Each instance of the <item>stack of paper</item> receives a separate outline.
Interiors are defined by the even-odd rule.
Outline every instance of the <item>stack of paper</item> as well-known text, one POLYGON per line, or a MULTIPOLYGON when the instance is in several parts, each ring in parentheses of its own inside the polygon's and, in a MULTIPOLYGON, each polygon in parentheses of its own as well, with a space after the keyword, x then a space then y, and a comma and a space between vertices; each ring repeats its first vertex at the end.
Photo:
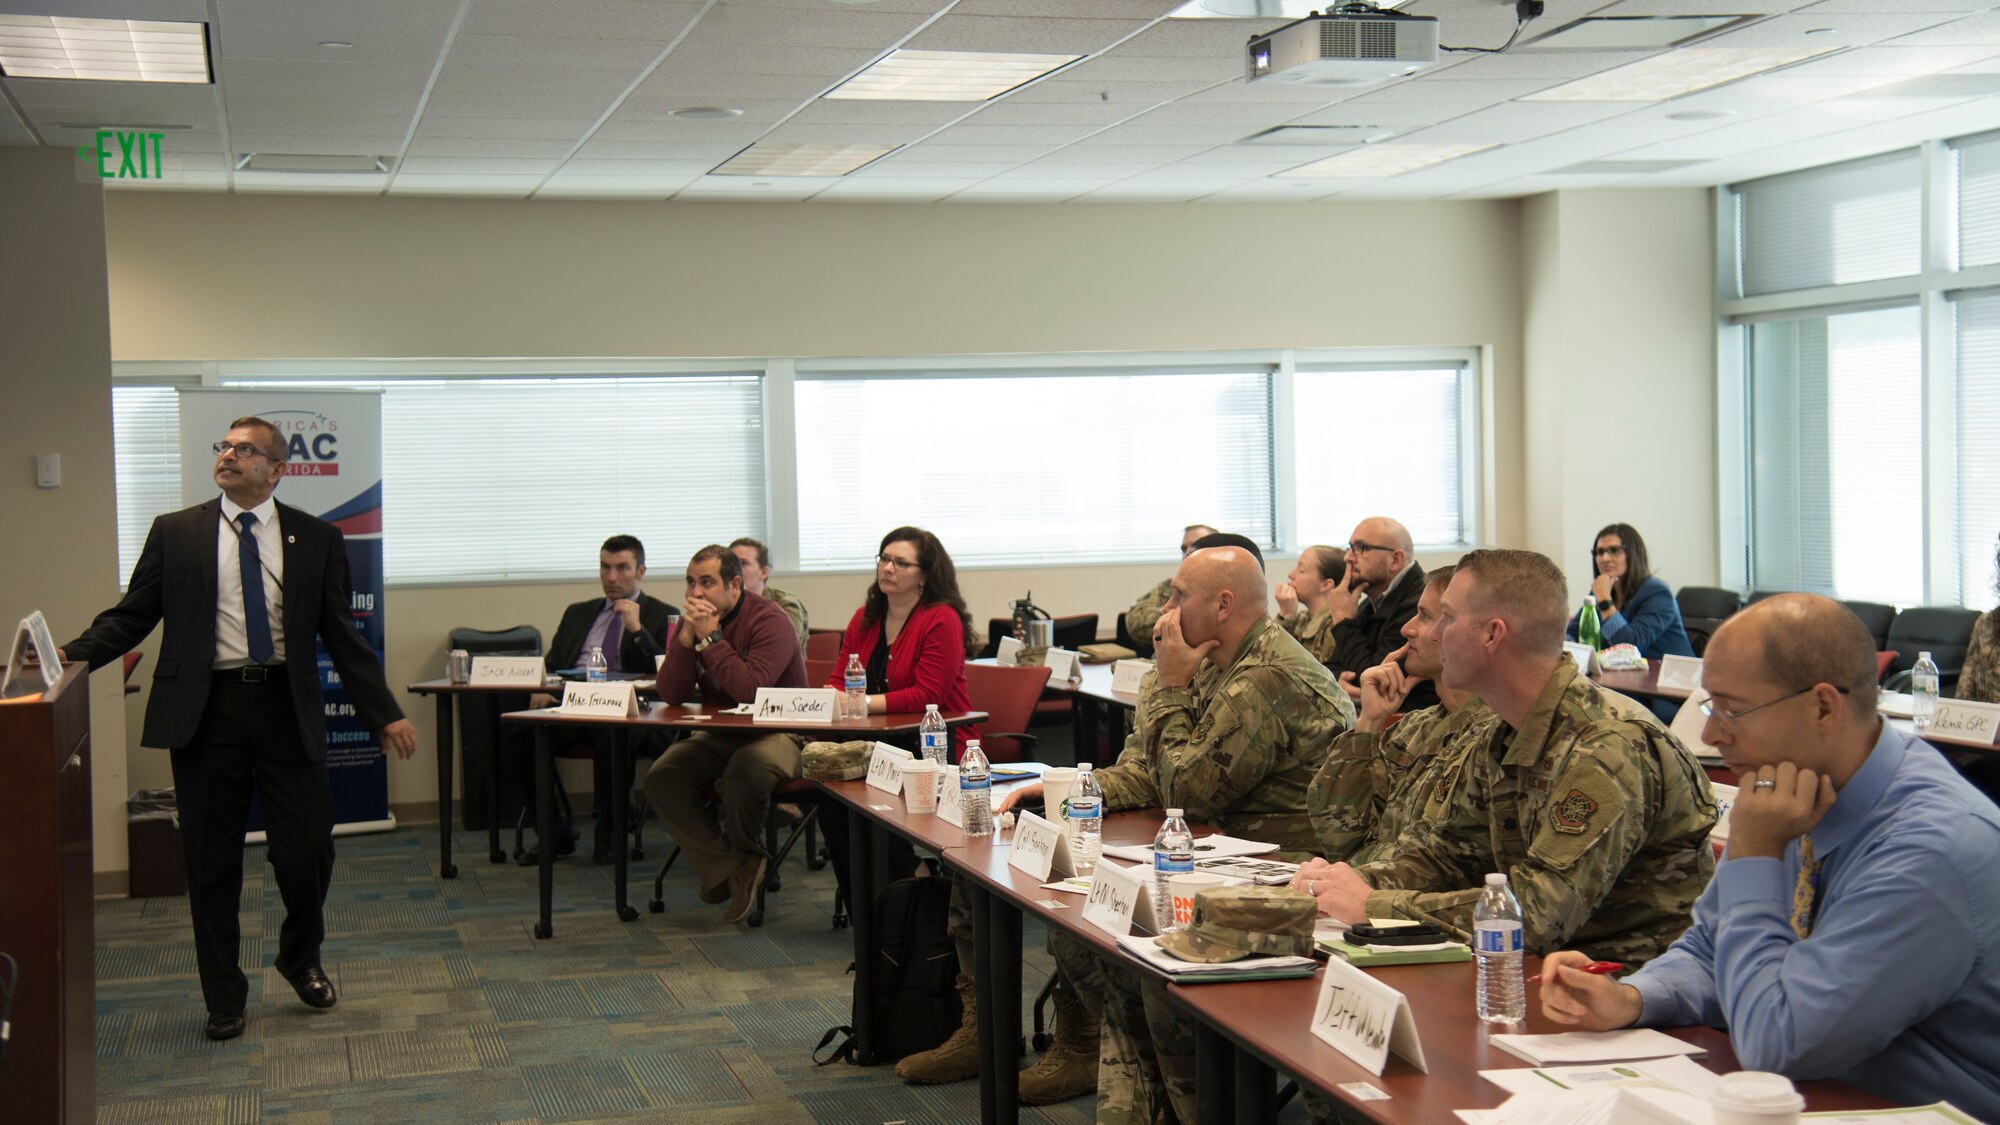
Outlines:
POLYGON ((1316 947, 1332 955, 1337 955, 1360 968, 1410 964, 1451 963, 1470 961, 1472 957, 1468 944, 1448 941, 1421 945, 1354 945, 1339 937, 1316 940, 1316 947))
POLYGON ((1120 937, 1118 941, 1121 949, 1147 968, 1177 983, 1194 983, 1308 977, 1316 970, 1317 962, 1312 957, 1255 955, 1235 961, 1219 963, 1200 963, 1181 960, 1157 945, 1151 935, 1120 937))
MULTIPOLYGON (((1280 845, 1241 839, 1219 833, 1196 839, 1193 850, 1197 859, 1218 857, 1262 855, 1278 850, 1280 845)), ((1101 853, 1137 862, 1153 863, 1154 850, 1151 844, 1136 845, 1106 845, 1101 853)))
POLYGON ((1488 1037, 1489 1043, 1539 1066, 1557 1063, 1593 1063, 1664 1058, 1677 1055, 1704 1057, 1705 1049, 1651 1029, 1641 1028, 1599 1032, 1570 1032, 1546 1034, 1493 1034, 1488 1037))

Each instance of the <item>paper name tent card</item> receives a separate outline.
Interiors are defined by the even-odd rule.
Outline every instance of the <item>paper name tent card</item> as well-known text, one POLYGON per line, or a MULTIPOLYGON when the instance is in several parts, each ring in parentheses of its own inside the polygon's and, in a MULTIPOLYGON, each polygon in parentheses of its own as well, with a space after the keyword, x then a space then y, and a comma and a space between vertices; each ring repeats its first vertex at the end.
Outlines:
POLYGON ((1546 1034, 1495 1034, 1488 1037, 1493 1045, 1539 1066, 1561 1063, 1588 1063, 1660 1058, 1676 1055, 1704 1058, 1707 1050, 1652 1029, 1626 1029, 1606 1032, 1569 1032, 1546 1034))

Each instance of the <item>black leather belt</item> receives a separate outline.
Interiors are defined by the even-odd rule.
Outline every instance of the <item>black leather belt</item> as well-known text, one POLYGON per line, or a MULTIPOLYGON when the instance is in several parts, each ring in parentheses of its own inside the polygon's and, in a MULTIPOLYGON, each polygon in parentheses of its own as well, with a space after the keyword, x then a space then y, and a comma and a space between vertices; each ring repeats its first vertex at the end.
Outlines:
POLYGON ((283 664, 261 665, 252 664, 236 667, 214 670, 214 676, 218 681, 226 683, 237 683, 260 684, 286 681, 287 666, 283 664))

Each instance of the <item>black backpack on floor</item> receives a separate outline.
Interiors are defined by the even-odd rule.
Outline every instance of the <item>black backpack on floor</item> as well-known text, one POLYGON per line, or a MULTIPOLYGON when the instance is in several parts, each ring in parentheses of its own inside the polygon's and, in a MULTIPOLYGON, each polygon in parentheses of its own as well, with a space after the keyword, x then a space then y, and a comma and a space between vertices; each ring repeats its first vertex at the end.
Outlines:
POLYGON ((906 1056, 938 1047, 960 1027, 963 1010, 956 984, 958 968, 955 945, 947 933, 951 884, 946 878, 899 878, 878 893, 875 905, 874 993, 862 994, 858 980, 852 1004, 857 1012, 865 1005, 874 1018, 874 1042, 858 1043, 852 1026, 830 1028, 814 1050, 815 1063, 825 1066, 839 1059, 866 1066, 897 1062, 906 1056), (840 1035, 846 1036, 826 1058, 819 1055, 840 1035))

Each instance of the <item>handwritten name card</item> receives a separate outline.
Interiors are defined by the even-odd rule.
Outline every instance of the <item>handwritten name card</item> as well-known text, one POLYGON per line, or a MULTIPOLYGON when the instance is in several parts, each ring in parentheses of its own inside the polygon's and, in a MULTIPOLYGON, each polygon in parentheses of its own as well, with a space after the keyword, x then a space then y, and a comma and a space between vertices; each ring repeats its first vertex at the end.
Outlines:
POLYGON ((876 741, 872 752, 866 781, 869 786, 891 794, 900 793, 902 785, 902 779, 899 763, 913 759, 912 752, 876 741))
POLYGON ((1032 876, 1040 883, 1055 878, 1065 878, 1073 872, 1073 864, 1069 854, 1066 835, 1059 826, 1034 813, 1021 811, 1014 829, 1008 865, 1032 876))
POLYGON ((1018 662, 1018 654, 1024 646, 1022 641, 1015 637, 1009 636, 1002 636, 999 641, 996 657, 996 663, 1003 666, 1016 666, 1018 662))
POLYGON ((570 682, 566 684, 559 711, 564 714, 616 717, 635 717, 640 714, 632 681, 610 681, 606 682, 570 682))
POLYGON ((1940 699, 1937 704, 1930 727, 1923 733, 1949 736, 1953 738, 1993 745, 2000 730, 2000 704, 1984 703, 1953 699, 1940 699))
POLYGON ((1693 691, 1699 688, 1701 682, 1702 662, 1699 658, 1671 655, 1662 656, 1656 685, 1663 689, 1670 688, 1693 691))
POLYGON ((1143 899, 1146 906, 1145 918, 1151 918, 1149 887, 1151 871, 1143 866, 1125 867, 1101 860, 1094 870, 1083 918, 1115 939, 1129 935, 1143 899))
POLYGON ((1582 672, 1588 674, 1596 669, 1595 652, 1589 645, 1575 642, 1565 642, 1563 647, 1565 652, 1582 672))
POLYGON ((943 822, 962 829, 964 825, 964 805, 958 768, 947 765, 939 775, 939 795, 935 815, 943 822))
POLYGON ((1138 659, 1122 659, 1114 663, 1112 690, 1117 692, 1138 693, 1145 673, 1153 667, 1152 662, 1138 659))
POLYGON ((1075 682, 1081 680, 1081 658, 1078 652, 1052 647, 1047 649, 1044 663, 1051 671, 1051 683, 1075 682))
POLYGON ((471 661, 470 684, 485 686, 515 686, 540 689, 543 685, 545 669, 541 658, 532 656, 474 655, 471 661))
POLYGON ((1415 1022, 1406 997, 1337 956, 1328 959, 1311 1028, 1313 1034, 1379 1077, 1384 1073, 1388 1055, 1393 1051, 1424 1073, 1428 1072, 1415 1022))
POLYGON ((831 688, 781 688, 759 687, 753 705, 753 722, 820 723, 832 724, 836 720, 839 692, 831 688))

